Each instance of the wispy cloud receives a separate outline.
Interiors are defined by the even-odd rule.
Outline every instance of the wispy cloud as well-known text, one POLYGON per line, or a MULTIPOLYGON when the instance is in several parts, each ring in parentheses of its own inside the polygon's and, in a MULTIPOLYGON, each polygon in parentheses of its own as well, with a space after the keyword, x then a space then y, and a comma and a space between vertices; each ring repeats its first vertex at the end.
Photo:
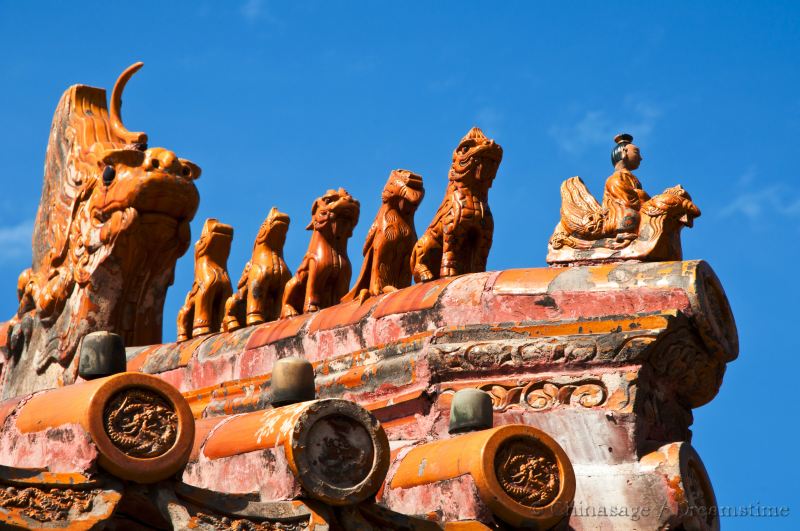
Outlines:
MULTIPOLYGON (((800 189, 788 185, 782 182, 774 182, 766 186, 760 186, 759 173, 756 165, 750 165, 739 177, 734 183, 725 202, 725 206, 718 211, 718 216, 722 218, 741 217, 745 218, 749 221, 761 221, 778 218, 800 218, 800 189)), ((755 227, 761 224, 751 224, 755 227)))
POLYGON ((17 224, 8 226, 0 227, 0 248, 2 251, 0 254, 0 263, 11 263, 30 255, 31 249, 31 240, 34 220, 26 220, 17 224))
POLYGON ((263 0, 247 0, 241 5, 240 12, 245 19, 249 22, 254 22, 256 21, 266 14, 265 4, 263 0))
POLYGON ((661 108, 650 103, 636 100, 627 96, 619 108, 626 110, 622 117, 619 112, 610 112, 605 109, 597 109, 584 111, 574 122, 567 124, 558 124, 551 127, 548 132, 558 143, 561 150, 573 155, 578 154, 592 147, 599 145, 606 145, 617 133, 628 132, 634 135, 637 140, 646 139, 654 129, 658 119, 662 114, 661 108))
POLYGON ((780 183, 757 190, 743 190, 720 211, 720 217, 745 216, 751 221, 762 220, 768 217, 780 216, 786 218, 793 218, 800 217, 800 194, 797 190, 780 183))
POLYGON ((475 117, 475 124, 482 129, 489 137, 502 136, 499 132, 500 131, 504 116, 499 110, 493 107, 483 107, 478 110, 475 117))

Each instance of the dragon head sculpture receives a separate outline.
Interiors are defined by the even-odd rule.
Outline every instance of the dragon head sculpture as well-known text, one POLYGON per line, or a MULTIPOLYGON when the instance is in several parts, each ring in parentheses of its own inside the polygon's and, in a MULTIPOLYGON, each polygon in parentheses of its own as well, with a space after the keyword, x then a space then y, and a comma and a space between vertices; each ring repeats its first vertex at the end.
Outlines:
POLYGON ((690 195, 681 185, 678 185, 667 189, 662 193, 655 196, 643 204, 642 208, 642 212, 654 218, 659 217, 663 217, 666 223, 675 224, 677 229, 683 226, 693 227, 693 220, 701 215, 700 209, 695 205, 690 195))
POLYGON ((424 197, 424 190, 422 177, 410 171, 401 169, 398 169, 391 172, 386 184, 382 193, 382 202, 396 209, 403 215, 408 215, 414 213, 424 197))
POLYGON ((700 209, 696 206, 688 192, 682 186, 677 185, 653 197, 644 203, 641 208, 642 220, 639 232, 639 238, 651 242, 652 247, 648 256, 648 260, 662 260, 666 261, 682 259, 682 247, 680 232, 683 227, 692 227, 695 218, 701 215, 700 209))
POLYGON ((450 182, 459 182, 478 190, 486 192, 491 186, 502 158, 503 152, 502 148, 491 139, 487 138, 480 128, 473 127, 461 141, 453 153, 453 160, 449 175, 450 182))
POLYGON ((267 244, 273 249, 283 249, 290 222, 289 215, 279 211, 276 207, 272 207, 269 212, 267 217, 262 224, 257 234, 255 241, 255 246, 267 244))
POLYGON ((121 120, 122 92, 128 80, 143 64, 138 62, 124 71, 114 86, 109 110, 105 90, 81 85, 71 86, 63 95, 55 112, 47 149, 43 190, 34 229, 32 267, 20 276, 20 307, 15 321, 34 319, 36 325, 28 343, 16 351, 13 366, 6 371, 4 393, 23 390, 18 386, 8 384, 13 380, 41 380, 30 384, 35 387, 70 381, 77 369, 72 362, 80 338, 88 332, 103 330, 121 334, 128 346, 161 342, 163 304, 167 288, 172 283, 175 262, 188 248, 191 239, 189 225, 197 209, 200 197, 193 181, 199 177, 201 168, 163 148, 147 148, 147 134, 127 131, 121 120), (65 372, 50 360, 72 369, 65 372), (40 377, 30 377, 32 367, 40 377))
POLYGON ((353 230, 358 222, 360 211, 360 203, 355 199, 342 187, 337 190, 329 190, 322 196, 316 199, 312 206, 312 220, 305 229, 312 230, 321 234, 333 244, 340 243, 346 246, 347 241, 352 235, 353 230))

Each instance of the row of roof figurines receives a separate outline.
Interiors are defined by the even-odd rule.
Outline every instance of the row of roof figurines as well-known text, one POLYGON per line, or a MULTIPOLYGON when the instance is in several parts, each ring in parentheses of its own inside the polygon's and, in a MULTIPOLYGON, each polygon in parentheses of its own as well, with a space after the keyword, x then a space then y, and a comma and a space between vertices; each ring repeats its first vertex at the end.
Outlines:
MULTIPOLYGON (((463 138, 454 151, 444 200, 424 233, 418 240, 413 217, 424 196, 423 177, 403 168, 392 171, 382 193, 382 204, 370 229, 363 248, 364 262, 354 286, 350 290, 351 268, 346 245, 358 221, 361 206, 345 189, 330 190, 313 202, 308 230, 312 231, 308 249, 293 276, 282 256, 290 219, 273 207, 257 233, 252 254, 233 293, 226 266, 234 228, 209 218, 195 247, 195 278, 177 318, 178 342, 217 331, 232 331, 242 327, 316 311, 342 302, 359 301, 410 286, 413 278, 418 283, 485 270, 495 228, 487 195, 504 154, 501 147, 475 126, 463 138)), ((679 185, 650 198, 633 172, 643 159, 630 134, 618 134, 610 157, 615 171, 606 181, 602 205, 596 201, 578 176, 562 183, 561 219, 550 240, 547 261, 552 265, 569 265, 627 260, 662 261, 683 259, 679 231, 701 213, 687 192, 679 185)))
MULTIPOLYGON (((102 330, 119 334, 127 346, 161 344, 163 307, 168 287, 172 284, 176 262, 191 245, 190 225, 200 202, 195 183, 201 168, 166 148, 148 146, 148 134, 126 130, 121 118, 122 94, 127 82, 144 64, 135 62, 118 77, 108 101, 104 89, 77 84, 65 90, 54 113, 45 160, 44 183, 32 239, 32 265, 19 275, 17 286, 19 305, 15 317, 0 326, 6 330, 5 347, 0 337, 0 359, 5 352, 1 390, 5 397, 74 380, 78 371, 74 355, 85 333, 102 330), (49 368, 53 360, 65 369, 49 368)), ((293 276, 283 258, 283 249, 290 218, 273 208, 261 227, 234 294, 226 269, 234 229, 215 220, 208 220, 196 245, 194 283, 178 316, 178 340, 324 309, 343 301, 361 300, 410 286, 412 278, 419 282, 485 271, 494 229, 487 196, 502 159, 502 148, 474 127, 459 143, 454 151, 444 200, 424 233, 418 240, 413 217, 424 196, 422 177, 407 170, 393 170, 382 192, 382 204, 365 242, 363 267, 355 285, 350 289, 351 267, 346 248, 359 217, 359 203, 343 189, 331 190, 313 202, 309 249, 293 276)), ((701 213, 679 185, 650 199, 633 173, 642 158, 630 135, 618 135, 612 153, 613 174, 607 180, 601 205, 576 176, 563 183, 561 218, 549 243, 547 263, 560 266, 627 260, 652 261, 681 260, 680 230, 701 213)))

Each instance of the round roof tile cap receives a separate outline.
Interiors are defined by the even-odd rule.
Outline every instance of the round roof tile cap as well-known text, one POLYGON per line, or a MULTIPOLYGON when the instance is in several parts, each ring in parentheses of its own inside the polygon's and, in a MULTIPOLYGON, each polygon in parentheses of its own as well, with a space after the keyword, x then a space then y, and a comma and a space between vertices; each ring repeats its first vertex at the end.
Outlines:
POLYGON ((305 401, 314 400, 316 395, 313 365, 309 361, 298 357, 288 357, 277 360, 273 368, 271 379, 271 405, 276 406, 282 406, 305 401))
POLYGON ((451 409, 449 429, 449 434, 488 429, 493 427, 493 405, 491 397, 485 392, 475 389, 462 389, 455 393, 451 405, 451 409))
POLYGON ((105 331, 100 331, 87 334, 81 339, 78 369, 79 375, 86 380, 90 380, 125 372, 127 368, 126 352, 123 338, 117 334, 105 331))

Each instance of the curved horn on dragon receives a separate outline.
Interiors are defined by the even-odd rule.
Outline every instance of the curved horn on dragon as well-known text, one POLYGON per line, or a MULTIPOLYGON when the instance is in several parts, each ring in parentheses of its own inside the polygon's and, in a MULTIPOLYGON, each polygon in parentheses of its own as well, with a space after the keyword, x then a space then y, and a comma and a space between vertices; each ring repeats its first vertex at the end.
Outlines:
POLYGON ((122 102, 122 93, 127 83, 133 75, 144 66, 144 62, 137 62, 130 66, 120 75, 115 84, 112 91, 110 110, 110 125, 115 134, 122 138, 129 144, 139 144, 146 147, 148 140, 147 134, 143 132, 131 132, 127 130, 123 124, 121 112, 122 102))

